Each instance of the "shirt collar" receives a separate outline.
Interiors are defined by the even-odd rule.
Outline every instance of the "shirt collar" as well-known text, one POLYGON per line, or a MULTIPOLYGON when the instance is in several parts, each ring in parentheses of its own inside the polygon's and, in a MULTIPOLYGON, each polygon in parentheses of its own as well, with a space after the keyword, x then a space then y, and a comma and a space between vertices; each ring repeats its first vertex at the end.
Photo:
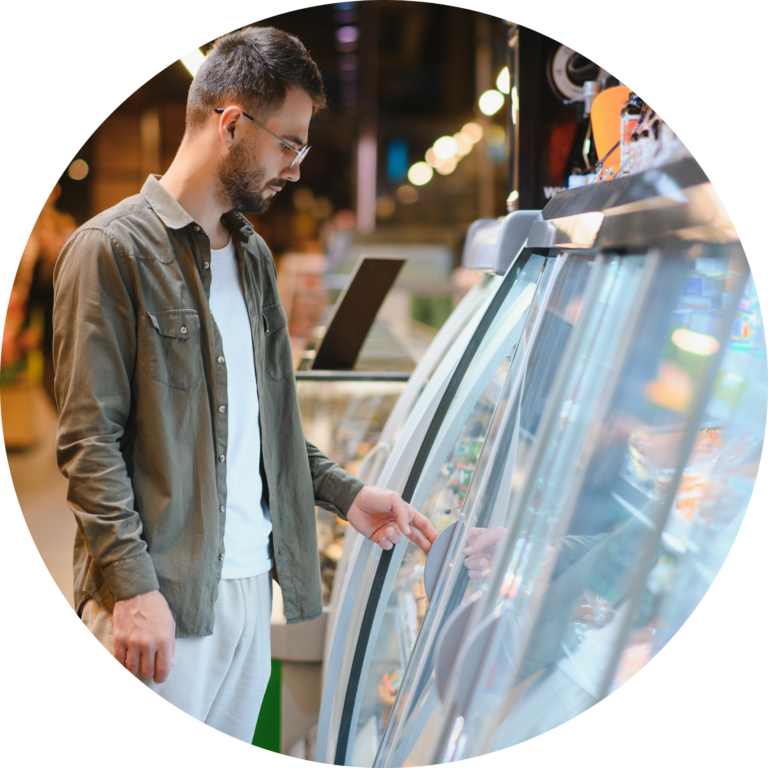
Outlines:
MULTIPOLYGON (((161 175, 152 174, 147 179, 140 192, 148 201, 153 210, 167 227, 173 229, 181 229, 195 221, 191 216, 165 188, 160 182, 161 175)), ((238 231, 242 233, 246 239, 252 235, 254 231, 251 225, 244 216, 236 212, 228 212, 221 217, 226 226, 234 233, 238 231)))
POLYGON ((153 210, 165 225, 172 229, 180 229, 194 222, 193 218, 163 186, 159 181, 161 176, 152 174, 148 177, 140 192, 148 201, 153 210))

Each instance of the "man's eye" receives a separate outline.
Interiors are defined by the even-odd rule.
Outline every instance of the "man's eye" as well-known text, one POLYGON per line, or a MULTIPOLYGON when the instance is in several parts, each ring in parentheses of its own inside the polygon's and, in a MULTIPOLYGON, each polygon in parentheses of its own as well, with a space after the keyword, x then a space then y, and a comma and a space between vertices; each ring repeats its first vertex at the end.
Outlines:
POLYGON ((287 145, 283 144, 282 147, 283 150, 287 152, 293 151, 293 148, 287 145))

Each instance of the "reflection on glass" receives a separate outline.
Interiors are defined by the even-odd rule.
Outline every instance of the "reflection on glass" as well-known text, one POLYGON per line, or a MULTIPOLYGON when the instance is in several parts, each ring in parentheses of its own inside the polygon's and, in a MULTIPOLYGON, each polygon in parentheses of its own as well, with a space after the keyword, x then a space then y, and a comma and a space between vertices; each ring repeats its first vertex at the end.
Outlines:
MULTIPOLYGON (((487 308, 490 301, 503 282, 503 277, 487 272, 476 286, 465 296, 441 329, 427 353, 414 371, 418 388, 414 390, 411 402, 416 402, 433 376, 446 353, 457 340, 466 327, 473 325, 487 308)), ((393 431, 392 440, 393 445, 399 435, 401 424, 393 431)))
MULTIPOLYGON (((563 255, 548 262, 546 272, 548 279, 541 282, 507 375, 486 443, 495 448, 490 454, 483 452, 471 488, 462 508, 468 527, 465 539, 458 542, 458 564, 462 559, 460 553, 471 547, 484 547, 485 556, 495 548, 504 532, 506 509, 493 503, 502 484, 508 496, 512 478, 524 475, 528 450, 539 425, 564 352, 582 310, 585 290, 593 267, 591 258, 574 258, 563 255)), ((388 732, 376 763, 424 765, 439 723, 440 716, 434 678, 434 641, 444 624, 473 589, 472 580, 486 574, 470 556, 447 576, 442 593, 434 600, 436 607, 429 615, 431 625, 423 628, 403 684, 397 721, 402 725, 388 732)))
MULTIPOLYGON (((486 337, 496 339, 496 345, 483 345, 477 350, 442 423, 412 503, 430 518, 439 531, 458 517, 487 433, 513 353, 519 339, 545 263, 543 257, 531 257, 502 303, 486 337)), ((419 548, 405 541, 400 547, 401 556, 377 635, 372 635, 373 650, 369 667, 363 681, 351 764, 362 766, 372 765, 382 734, 387 723, 427 609, 423 577, 425 557, 419 548)))
MULTIPOLYGON (((706 422, 697 433, 694 425, 721 358, 717 352, 727 339, 733 304, 743 285, 744 262, 726 250, 714 250, 694 261, 695 252, 665 253, 654 268, 652 289, 644 300, 637 280, 631 278, 624 286, 638 285, 638 301, 627 300, 625 288, 612 295, 604 293, 632 268, 632 258, 621 259, 615 281, 608 278, 594 318, 602 317, 583 338, 579 364, 573 367, 539 463, 514 509, 521 510, 508 521, 514 537, 504 547, 505 564, 494 572, 493 581, 504 601, 504 614, 454 759, 507 747, 549 730, 591 706, 609 692, 621 646, 642 605, 641 591, 664 539, 664 524, 682 475, 674 516, 693 514, 685 495, 703 481, 699 475, 682 473, 687 458, 691 469, 713 459, 717 433, 706 422), (630 306, 641 307, 643 312, 633 316, 630 306), (622 352, 621 334, 627 343, 622 352)), ((656 584, 663 574, 663 563, 651 581, 656 584)), ((641 619, 637 629, 648 629, 641 619)))
POLYGON ((727 555, 738 531, 752 493, 763 445, 768 397, 768 377, 764 329, 754 284, 750 277, 727 343, 727 349, 692 450, 688 457, 654 561, 646 579, 637 616, 632 622, 611 685, 612 691, 630 678, 660 650, 685 622, 708 589, 727 555))

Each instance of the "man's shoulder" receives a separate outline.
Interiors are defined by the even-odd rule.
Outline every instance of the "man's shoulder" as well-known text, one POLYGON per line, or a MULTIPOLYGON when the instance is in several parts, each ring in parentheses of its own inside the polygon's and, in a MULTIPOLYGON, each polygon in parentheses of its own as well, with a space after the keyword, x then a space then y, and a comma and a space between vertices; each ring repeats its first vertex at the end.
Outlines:
POLYGON ((137 194, 124 199, 115 205, 103 211, 81 225, 73 234, 73 239, 86 232, 99 232, 108 237, 114 242, 121 242, 128 235, 136 231, 137 227, 157 226, 158 221, 147 199, 142 194, 137 194))

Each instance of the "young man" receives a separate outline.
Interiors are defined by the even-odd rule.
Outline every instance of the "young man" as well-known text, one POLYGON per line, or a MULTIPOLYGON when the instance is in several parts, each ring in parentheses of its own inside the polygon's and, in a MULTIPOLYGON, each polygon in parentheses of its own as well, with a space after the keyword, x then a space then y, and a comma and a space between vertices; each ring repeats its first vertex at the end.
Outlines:
POLYGON ((270 251, 239 212, 262 212, 288 181, 298 181, 312 115, 325 104, 319 70, 299 40, 272 28, 251 28, 222 37, 207 56, 190 88, 185 137, 166 176, 149 178, 140 192, 81 226, 64 248, 55 271, 54 356, 60 420, 57 443, 59 467, 69 481, 68 502, 79 524, 74 555, 76 608, 86 624, 119 661, 169 701, 212 726, 250 743, 270 671, 271 570, 280 584, 288 623, 314 619, 322 610, 314 514, 315 503, 335 511, 366 537, 388 550, 405 535, 426 551, 437 534, 429 521, 390 490, 364 485, 304 440, 296 395, 289 338, 270 251))

